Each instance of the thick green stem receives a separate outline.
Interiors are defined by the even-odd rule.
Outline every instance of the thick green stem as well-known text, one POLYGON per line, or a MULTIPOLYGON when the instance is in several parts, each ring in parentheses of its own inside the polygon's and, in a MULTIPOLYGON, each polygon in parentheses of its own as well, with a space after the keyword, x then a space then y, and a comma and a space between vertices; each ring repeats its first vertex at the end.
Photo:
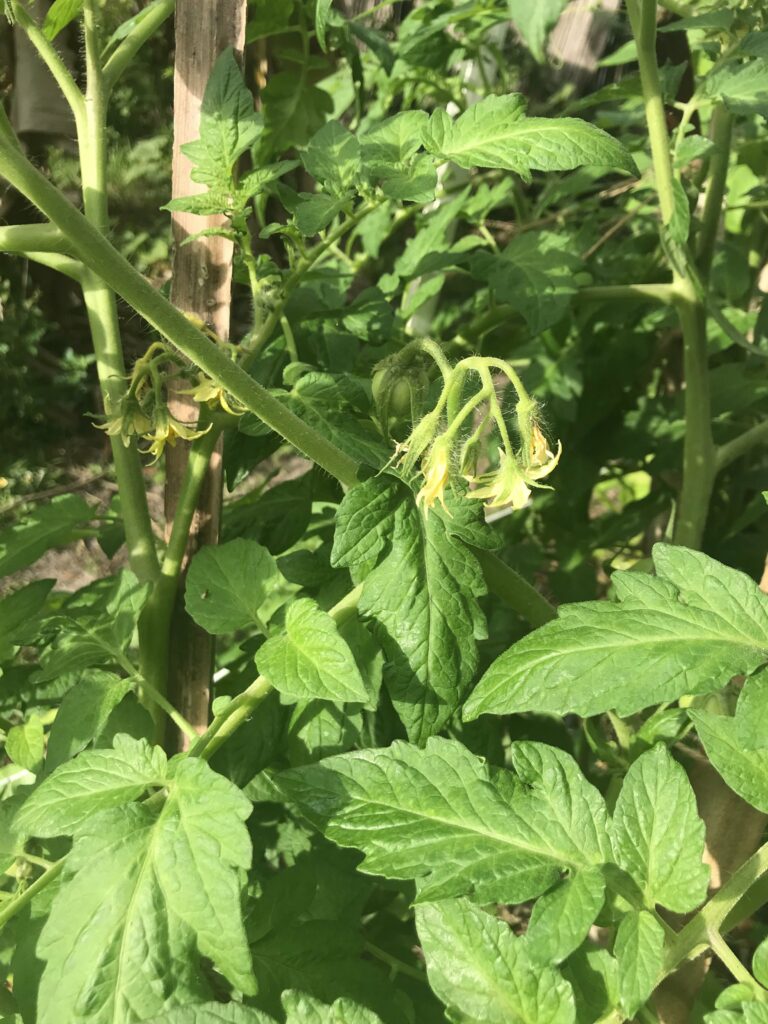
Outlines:
MULTIPOLYGON (((99 44, 96 19, 97 13, 93 0, 87 0, 84 9, 84 26, 87 78, 83 121, 78 124, 84 215, 91 229, 103 236, 108 232, 107 184, 106 179, 105 96, 99 59, 99 44)), ((106 417, 117 414, 126 389, 126 372, 114 293, 92 269, 83 273, 81 279, 106 417)), ((125 448, 119 435, 110 438, 130 564, 139 579, 152 581, 156 578, 159 570, 140 459, 135 446, 125 448)))
MULTIPOLYGON (((676 265, 672 267, 676 306, 683 336, 686 427, 683 462, 683 480, 673 533, 674 542, 693 548, 701 546, 715 474, 715 453, 711 424, 705 306, 686 270, 676 265)), ((638 59, 655 179, 663 225, 671 224, 675 209, 675 182, 661 86, 655 50, 657 8, 655 0, 628 0, 628 10, 638 50, 638 59)))
POLYGON ((673 537, 675 543, 692 548, 700 547, 705 528, 716 471, 714 442, 712 436, 708 360, 706 340, 706 312, 691 289, 679 296, 677 308, 683 335, 685 387, 685 430, 683 461, 683 482, 674 524, 673 537))
POLYGON ((697 242, 697 262, 702 281, 706 286, 711 269, 716 241, 722 212, 729 165, 732 131, 732 114, 721 104, 715 107, 712 117, 710 133, 714 148, 710 158, 708 181, 700 231, 697 242))
MULTIPOLYGON (((120 495, 122 516, 130 565, 138 577, 145 581, 154 581, 158 575, 158 562, 146 498, 146 490, 140 459, 135 446, 125 447, 120 436, 110 436, 112 456, 120 495)), ((82 273, 81 281, 106 416, 114 415, 126 390, 125 371, 114 296, 111 290, 105 287, 91 270, 82 273)))

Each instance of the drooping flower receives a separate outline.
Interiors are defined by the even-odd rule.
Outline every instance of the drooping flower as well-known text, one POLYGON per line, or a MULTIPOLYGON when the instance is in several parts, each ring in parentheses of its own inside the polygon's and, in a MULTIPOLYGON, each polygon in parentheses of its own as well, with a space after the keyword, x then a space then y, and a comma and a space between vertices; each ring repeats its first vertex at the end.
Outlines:
POLYGON ((146 453, 154 455, 153 462, 157 462, 167 445, 174 447, 178 439, 189 441, 195 440, 207 433, 211 429, 212 424, 201 430, 197 429, 191 424, 185 424, 172 415, 165 408, 160 411, 152 434, 147 435, 147 439, 152 441, 146 453))
POLYGON ((497 469, 469 481, 482 485, 469 493, 475 499, 485 501, 488 509, 510 508, 516 510, 522 509, 529 501, 531 494, 531 487, 544 486, 537 482, 550 474, 558 464, 562 451, 562 447, 559 441, 556 455, 546 449, 545 461, 540 465, 522 466, 514 456, 510 456, 504 449, 499 449, 500 462, 497 469))
POLYGON ((215 383, 203 374, 198 374, 198 384, 193 388, 182 390, 181 394, 189 395, 197 402, 201 404, 207 404, 212 408, 218 405, 231 416, 240 416, 247 410, 237 400, 227 394, 226 390, 215 383))
POLYGON ((449 481, 450 469, 450 441, 443 437, 438 437, 422 463, 422 469, 424 476, 424 484, 417 495, 416 501, 417 505, 423 504, 426 513, 438 500, 446 509, 444 497, 445 488, 449 481))

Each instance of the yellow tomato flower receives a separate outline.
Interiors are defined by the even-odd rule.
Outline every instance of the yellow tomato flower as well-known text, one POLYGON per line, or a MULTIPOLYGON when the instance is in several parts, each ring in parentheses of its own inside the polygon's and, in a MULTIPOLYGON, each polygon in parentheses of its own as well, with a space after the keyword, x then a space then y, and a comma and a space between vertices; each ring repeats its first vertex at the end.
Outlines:
POLYGON ((442 438, 438 438, 434 443, 423 463, 424 484, 417 495, 416 501, 417 505, 423 504, 426 513, 438 500, 446 508, 444 498, 444 491, 449 479, 450 471, 450 443, 442 438))
POLYGON ((531 497, 531 487, 543 486, 537 483, 553 471, 560 459, 562 447, 559 441, 557 455, 545 448, 545 461, 540 465, 521 466, 514 457, 508 455, 504 449, 499 449, 500 463, 497 470, 470 481, 483 485, 469 493, 472 498, 485 501, 487 509, 509 508, 515 510, 523 509, 531 497))

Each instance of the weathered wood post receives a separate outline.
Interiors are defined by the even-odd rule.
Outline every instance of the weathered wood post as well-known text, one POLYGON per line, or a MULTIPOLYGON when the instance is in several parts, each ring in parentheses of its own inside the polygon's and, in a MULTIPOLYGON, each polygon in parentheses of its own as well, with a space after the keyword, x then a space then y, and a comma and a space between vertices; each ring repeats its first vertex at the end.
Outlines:
MULTIPOLYGON (((222 50, 232 46, 240 57, 244 46, 247 0, 176 0, 174 91, 174 128, 172 190, 173 198, 205 190, 190 179, 191 163, 179 150, 182 145, 199 137, 201 99, 213 65, 222 50)), ((216 225, 222 219, 177 212, 173 214, 174 257, 171 299, 178 308, 201 319, 222 339, 229 338, 233 243, 222 236, 199 238, 183 247, 181 243, 191 234, 216 225)), ((171 626, 169 670, 169 698, 190 723, 202 731, 207 725, 215 641, 191 621, 184 610, 182 581, 171 626)), ((219 534, 222 485, 221 444, 213 453, 192 526, 187 560, 201 544, 216 543, 219 534)), ((188 453, 186 442, 167 450, 165 501, 166 523, 172 523, 188 453)), ((184 422, 197 419, 196 403, 188 396, 176 393, 170 399, 171 412, 184 422)))

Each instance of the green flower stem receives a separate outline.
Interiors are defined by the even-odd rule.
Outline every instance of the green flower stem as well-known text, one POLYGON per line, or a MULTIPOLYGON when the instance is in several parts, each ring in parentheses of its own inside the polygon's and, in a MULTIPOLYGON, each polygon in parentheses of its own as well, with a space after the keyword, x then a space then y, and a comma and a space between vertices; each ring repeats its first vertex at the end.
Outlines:
MULTIPOLYGON (((253 379, 188 319, 159 293, 120 255, 103 235, 13 146, 4 141, 0 148, 0 173, 43 212, 67 237, 75 253, 101 280, 118 294, 193 363, 270 427, 346 486, 353 486, 357 479, 358 464, 328 440, 306 424, 253 379)), ((6 136, 1 123, 0 136, 6 136)), ((0 123, 5 115, 0 111, 0 123)))
POLYGON ((129 34, 121 42, 104 66, 103 71, 104 88, 107 94, 111 92, 115 84, 124 71, 130 64, 138 51, 172 14, 175 7, 175 0, 162 0, 157 6, 147 10, 129 34))
POLYGON ((710 160, 708 179, 700 232, 697 241, 697 262, 702 281, 707 282, 711 269, 716 241, 722 213, 724 196, 726 187, 732 136, 732 116, 722 103, 714 107, 711 122, 710 133, 714 148, 710 160))
MULTIPOLYGON (((674 300, 683 336, 685 389, 685 413, 686 425, 683 459, 683 481, 673 532, 674 542, 693 548, 699 548, 704 532, 715 473, 715 450, 712 438, 705 307, 688 272, 673 265, 674 300)), ((671 224, 675 209, 675 180, 655 48, 657 7, 655 0, 628 0, 628 10, 638 52, 638 59, 653 166, 663 225, 671 224)))
POLYGON ((30 904, 36 895, 56 879, 63 869, 65 857, 55 862, 21 893, 0 906, 0 930, 18 913, 30 904))
POLYGON ((749 429, 734 439, 718 447, 716 453, 716 470, 721 471, 756 445, 768 442, 768 419, 749 429))

